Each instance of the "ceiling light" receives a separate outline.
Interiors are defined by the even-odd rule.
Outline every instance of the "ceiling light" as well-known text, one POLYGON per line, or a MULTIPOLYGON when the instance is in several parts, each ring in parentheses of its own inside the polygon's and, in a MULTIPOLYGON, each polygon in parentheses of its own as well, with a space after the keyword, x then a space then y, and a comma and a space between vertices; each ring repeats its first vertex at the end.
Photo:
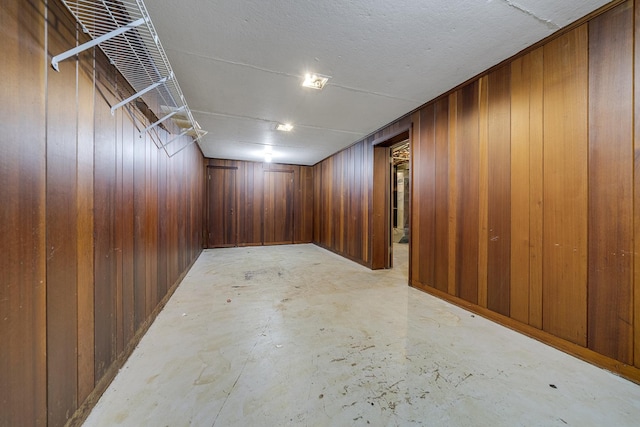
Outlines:
POLYGON ((268 145, 265 145, 264 152, 264 161, 267 163, 271 163, 272 161, 272 146, 268 145))
POLYGON ((330 77, 312 73, 307 73, 303 82, 301 86, 315 89, 320 90, 324 87, 330 77))
POLYGON ((289 124, 284 124, 280 123, 276 126, 276 130, 280 131, 289 132, 293 129, 293 125, 289 124))

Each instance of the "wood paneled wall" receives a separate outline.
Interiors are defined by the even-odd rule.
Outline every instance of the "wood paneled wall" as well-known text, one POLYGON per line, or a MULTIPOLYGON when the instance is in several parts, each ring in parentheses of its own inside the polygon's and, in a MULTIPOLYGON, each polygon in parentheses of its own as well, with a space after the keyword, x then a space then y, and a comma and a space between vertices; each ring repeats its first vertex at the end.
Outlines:
POLYGON ((0 247, 3 255, 0 259, 0 344, 0 425, 47 425, 46 317, 46 213, 45 207, 46 173, 46 119, 44 62, 45 30, 43 5, 38 1, 9 0, 0 6, 0 35, 4 42, 0 44, 1 66, 5 80, 0 86, 0 177, 2 184, 0 188, 0 247))
POLYGON ((164 130, 141 137, 136 128, 148 124, 143 114, 129 106, 111 114, 110 105, 130 94, 130 89, 98 50, 90 50, 60 64, 61 72, 55 72, 49 65, 50 58, 84 41, 68 11, 57 0, 41 1, 6 0, 0 6, 0 52, 4 82, 0 87, 0 174, 3 184, 0 188, 0 249, 4 255, 0 259, 0 425, 63 425, 75 415, 77 421, 106 387, 183 275, 201 251, 204 186, 203 157, 195 143, 170 159, 152 140, 170 137, 164 130))
POLYGON ((303 166, 233 160, 207 159, 207 200, 206 225, 207 246, 211 248, 239 246, 302 243, 309 243, 313 242, 314 172, 313 167, 303 166))
MULTIPOLYGON (((380 250, 382 246, 389 243, 385 238, 384 223, 387 213, 387 208, 384 204, 384 188, 378 189, 377 196, 382 197, 382 203, 374 203, 374 181, 374 147, 397 136, 410 128, 411 118, 407 117, 392 124, 347 148, 314 165, 314 190, 313 243, 371 268, 384 268, 384 251, 380 250)), ((384 170, 380 177, 384 185, 384 170)))
POLYGON ((555 38, 429 104, 413 114, 411 263, 410 280, 412 285, 455 301, 639 381, 640 318, 637 296, 640 290, 637 268, 638 256, 634 254, 634 235, 639 236, 637 167, 640 159, 634 125, 640 112, 637 96, 634 105, 634 80, 640 78, 637 64, 634 78, 634 34, 639 32, 640 20, 634 25, 634 2, 630 0, 555 38))

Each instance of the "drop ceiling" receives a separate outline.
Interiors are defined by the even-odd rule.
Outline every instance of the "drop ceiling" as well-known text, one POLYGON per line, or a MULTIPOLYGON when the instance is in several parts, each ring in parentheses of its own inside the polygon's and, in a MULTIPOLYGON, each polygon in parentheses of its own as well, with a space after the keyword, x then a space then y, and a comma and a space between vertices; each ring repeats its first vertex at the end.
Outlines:
POLYGON ((206 157, 263 161, 265 145, 271 145, 273 162, 311 165, 346 147, 441 94, 606 4, 604 0, 322 0, 313 1, 217 0, 147 0, 146 5, 194 117, 208 134, 198 142, 206 157), (302 88, 302 80, 309 71, 331 77, 323 90, 302 88), (291 132, 275 131, 277 123, 291 123, 294 127, 291 132))

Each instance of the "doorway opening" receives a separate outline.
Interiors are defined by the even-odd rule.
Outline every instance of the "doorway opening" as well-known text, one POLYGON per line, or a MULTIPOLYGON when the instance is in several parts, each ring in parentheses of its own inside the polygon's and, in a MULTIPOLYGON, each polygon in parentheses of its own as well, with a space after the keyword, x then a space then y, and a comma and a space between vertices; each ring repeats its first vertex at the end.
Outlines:
POLYGON ((373 196, 372 237, 372 269, 387 268, 398 268, 405 271, 408 280, 410 243, 410 152, 411 128, 401 131, 374 144, 374 173, 373 196))
POLYGON ((391 207, 391 230, 392 261, 394 266, 408 270, 409 246, 410 183, 410 147, 409 138, 391 147, 391 207))

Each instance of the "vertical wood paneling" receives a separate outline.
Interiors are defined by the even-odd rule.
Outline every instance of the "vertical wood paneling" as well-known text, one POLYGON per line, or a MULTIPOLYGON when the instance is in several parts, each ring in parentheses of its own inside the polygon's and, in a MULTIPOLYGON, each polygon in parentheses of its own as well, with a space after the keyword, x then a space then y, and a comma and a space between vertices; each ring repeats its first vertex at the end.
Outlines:
POLYGON ((94 67, 93 48, 80 55, 78 78, 78 101, 77 171, 78 175, 77 184, 77 272, 78 284, 77 295, 78 317, 77 326, 78 344, 78 402, 83 402, 94 388, 94 298, 93 281, 94 277, 93 204, 93 196, 94 143, 93 139, 95 86, 93 66, 94 67))
POLYGON ((205 246, 204 235, 204 226, 205 188, 205 167, 204 158, 198 146, 192 150, 190 162, 185 171, 188 174, 191 168, 199 168, 201 173, 192 174, 191 179, 192 183, 191 188, 192 218, 192 223, 191 260, 195 260, 205 246))
MULTIPOLYGON (((166 157, 159 152, 157 159, 157 180, 158 190, 157 194, 158 212, 158 248, 157 279, 156 296, 153 302, 153 307, 161 300, 166 293, 168 280, 169 268, 169 229, 170 225, 168 216, 170 199, 168 183, 168 161, 166 157)), ((169 135, 163 134, 164 141, 168 141, 169 135)))
POLYGON ((177 220, 179 226, 175 229, 175 233, 176 244, 175 248, 177 261, 171 284, 178 280, 181 271, 187 267, 187 262, 185 258, 186 252, 186 243, 189 232, 187 226, 188 215, 178 215, 178 212, 189 212, 188 198, 187 200, 188 191, 185 180, 180 179, 186 167, 186 155, 180 155, 178 161, 173 163, 173 178, 177 184, 174 188, 176 192, 175 196, 179 202, 174 216, 177 220))
MULTIPOLYGON (((78 405, 77 396, 77 227, 75 211, 77 202, 76 167, 76 139, 77 135, 76 118, 76 73, 77 61, 68 61, 60 64, 60 74, 48 68, 47 77, 47 169, 46 215, 47 229, 46 237, 47 253, 47 398, 48 425, 63 425, 68 414, 74 412, 78 405)), ((61 17, 48 25, 48 53, 65 51, 76 45, 76 26, 74 21, 65 16, 58 10, 62 5, 51 3, 49 14, 61 17)))
POLYGON ((448 195, 448 260, 448 275, 447 292, 452 295, 456 295, 456 285, 457 281, 456 274, 456 245, 457 225, 456 210, 457 212, 456 200, 457 198, 456 163, 458 112, 458 98, 459 90, 450 94, 448 103, 449 111, 448 116, 449 120, 448 139, 449 148, 448 153, 447 165, 449 190, 448 195))
POLYGON ((544 231, 543 254, 543 330, 582 346, 586 346, 587 312, 587 163, 588 141, 587 133, 588 51, 587 25, 583 25, 544 46, 544 231))
POLYGON ((135 316, 134 275, 134 224, 135 220, 134 201, 134 142, 137 137, 137 132, 126 110, 123 110, 122 133, 122 159, 121 164, 122 172, 121 177, 122 207, 121 237, 122 273, 122 283, 123 347, 132 340, 135 330, 135 316))
POLYGON ((116 197, 116 122, 110 111, 109 105, 115 101, 110 92, 114 86, 106 86, 115 80, 111 69, 101 62, 97 67, 99 84, 96 93, 95 103, 94 200, 94 228, 95 244, 94 255, 95 281, 94 285, 95 311, 95 376, 96 380, 102 377, 115 360, 116 318, 116 266, 115 219, 116 197))
POLYGON ((333 206, 333 221, 331 225, 332 240, 338 253, 344 254, 344 242, 343 238, 344 224, 344 217, 343 213, 344 207, 344 185, 343 181, 344 161, 345 150, 335 156, 333 163, 333 185, 332 190, 333 206))
POLYGON ((363 239, 364 235, 363 228, 363 220, 365 216, 363 206, 363 198, 366 190, 363 187, 364 149, 364 144, 358 143, 352 147, 352 157, 350 162, 350 166, 353 171, 353 180, 350 185, 351 194, 350 195, 348 226, 347 228, 349 247, 349 255, 355 259, 363 259, 363 239))
POLYGON ((353 146, 345 150, 345 167, 343 170, 343 222, 345 225, 342 230, 343 246, 345 254, 350 257, 353 257, 354 248, 353 244, 351 226, 353 224, 351 220, 351 213, 352 207, 351 202, 353 199, 354 186, 355 180, 355 168, 349 166, 355 165, 354 158, 354 147, 353 146))
MULTIPOLYGON (((123 291, 123 256, 122 251, 124 235, 123 225, 126 220, 124 216, 123 172, 122 167, 124 157, 122 150, 123 145, 124 123, 123 118, 124 112, 124 108, 116 111, 114 116, 116 120, 116 143, 115 172, 116 176, 115 201, 114 229, 115 237, 115 248, 114 252, 116 269, 115 270, 115 301, 116 305, 115 320, 116 327, 115 336, 115 357, 122 352, 124 344, 124 313, 123 304, 124 300, 123 291)), ((120 76, 116 74, 116 86, 119 95, 123 93, 120 76)))
POLYGON ((363 144, 363 191, 363 223, 362 228, 363 232, 363 249, 362 251, 364 264, 369 265, 371 264, 372 249, 371 244, 371 222, 373 209, 372 208, 373 202, 372 198, 373 184, 373 146, 363 141, 361 144, 363 144))
POLYGON ((134 322, 136 331, 141 326, 146 317, 147 293, 147 263, 150 256, 147 250, 149 236, 147 232, 148 223, 147 200, 150 189, 150 183, 148 179, 148 145, 153 143, 145 136, 141 138, 135 138, 134 143, 134 202, 133 200, 135 214, 134 231, 134 291, 135 309, 134 322))
MULTIPOLYGON (((215 247, 294 243, 309 243, 313 241, 314 228, 319 226, 314 220, 314 193, 320 189, 314 187, 314 168, 305 166, 216 159, 206 159, 208 173, 206 205, 209 210, 207 222, 207 247, 215 247), (288 180, 278 178, 268 183, 271 173, 289 173, 288 180), (284 209, 287 215, 273 216, 274 210, 284 209)), ((178 194, 183 191, 176 187, 178 194)))
POLYGON ((633 293, 634 297, 634 365, 640 369, 640 255, 640 213, 640 24, 640 5, 638 1, 634 2, 635 12, 634 45, 635 49, 634 54, 634 113, 634 201, 633 213, 634 231, 634 289, 633 293))
POLYGON ((313 209, 313 242, 316 243, 320 242, 321 238, 321 208, 322 186, 322 163, 319 163, 313 166, 313 174, 314 178, 313 183, 314 188, 313 209))
POLYGON ((294 217, 295 225, 294 230, 295 234, 294 243, 309 243, 313 241, 313 183, 313 168, 303 166, 299 168, 299 174, 295 182, 297 189, 297 193, 294 197, 295 208, 294 209, 294 217))
POLYGON ((160 244, 159 241, 159 223, 160 213, 159 206, 158 165, 158 158, 164 154, 158 150, 152 141, 148 139, 146 145, 147 149, 146 178, 147 185, 146 202, 145 210, 146 214, 145 238, 147 245, 146 249, 148 256, 145 264, 146 282, 145 286, 146 290, 146 304, 144 317, 147 318, 151 315, 153 309, 158 303, 158 269, 160 244))
POLYGON ((264 244, 278 244, 293 243, 293 170, 265 170, 264 182, 265 186, 264 197, 264 244))
POLYGON ((511 190, 510 198, 511 204, 511 215, 510 300, 510 316, 515 319, 524 323, 529 323, 529 307, 530 291, 529 287, 530 261, 529 247, 530 243, 530 185, 529 181, 530 173, 530 114, 531 80, 531 53, 515 60, 511 64, 511 190))
POLYGON ((420 168, 413 169, 413 180, 411 188, 413 197, 412 234, 415 240, 412 244, 412 266, 418 273, 411 278, 419 280, 423 284, 434 287, 435 261, 435 187, 436 183, 435 142, 435 106, 432 104, 420 112, 412 147, 412 160, 419 164, 420 168))
POLYGON ((344 224, 343 231, 343 246, 345 253, 349 257, 353 258, 356 251, 356 243, 353 238, 356 223, 353 216, 353 211, 356 207, 353 205, 354 199, 354 193, 357 191, 355 185, 356 166, 355 157, 355 147, 353 146, 348 148, 345 153, 345 165, 343 176, 343 220, 344 224))
POLYGON ((333 236, 332 229, 334 217, 333 200, 333 157, 332 157, 322 162, 322 197, 323 217, 321 233, 322 235, 321 244, 326 247, 333 247, 333 236))
POLYGON ((2 58, 3 82, 0 86, 0 149, 2 153, 0 157, 0 200, 4 201, 0 213, 0 249, 4 255, 0 259, 2 278, 0 282, 0 344, 0 425, 47 425, 46 320, 45 187, 46 178, 45 155, 45 62, 44 4, 38 1, 6 0, 0 6, 0 54, 2 58))
POLYGON ((489 113, 489 79, 486 75, 479 79, 479 95, 478 114, 479 124, 478 165, 479 169, 478 186, 479 207, 478 266, 478 292, 477 303, 482 307, 487 307, 488 297, 488 286, 487 281, 488 277, 489 237, 489 217, 489 202, 488 198, 489 188, 489 119, 488 115, 489 113))
POLYGON ((435 121, 435 178, 436 182, 435 195, 435 239, 434 280, 436 288, 446 292, 448 288, 448 266, 449 262, 448 239, 449 229, 448 206, 449 188, 448 183, 449 171, 448 167, 449 149, 449 112, 448 99, 446 96, 435 103, 434 119, 435 121))
POLYGON ((449 94, 449 155, 447 168, 449 172, 449 201, 448 199, 449 221, 448 251, 447 292, 451 295, 456 295, 456 229, 457 225, 456 216, 456 194, 458 190, 456 179, 456 153, 457 147, 458 99, 459 90, 449 94))
POLYGON ((170 160, 165 154, 159 162, 158 150, 148 137, 139 138, 131 114, 143 115, 130 104, 112 115, 109 107, 131 91, 98 49, 90 49, 60 64, 60 73, 47 66, 50 57, 87 40, 87 36, 77 29, 73 18, 60 2, 10 2, 0 5, 0 34, 5 42, 1 47, 5 84, 0 89, 2 104, 0 176, 5 184, 0 191, 6 206, 0 211, 1 248, 6 255, 0 262, 3 280, 0 290, 0 338, 4 346, 0 356, 0 425, 66 425, 72 416, 79 417, 110 380, 157 309, 158 297, 172 287, 199 253, 202 211, 194 216, 188 207, 202 205, 203 159, 196 145, 170 160), (171 226, 166 250, 158 247, 158 219, 165 218, 171 226), (158 282, 158 263, 163 251, 167 254, 169 282, 158 282), (167 189, 157 187, 158 168, 166 168, 167 189), (195 228, 195 239, 184 237, 195 228), (159 207, 158 191, 165 192, 159 207), (199 188, 190 192, 192 183, 199 188))
POLYGON ((178 234, 180 230, 180 224, 181 220, 178 217, 177 213, 183 211, 182 197, 180 197, 180 185, 178 175, 181 170, 181 160, 184 156, 176 156, 170 162, 168 157, 164 157, 167 161, 166 165, 167 173, 167 193, 169 196, 166 206, 167 230, 167 274, 166 289, 162 296, 164 297, 170 289, 172 284, 178 279, 179 251, 179 243, 178 234))
POLYGON ((479 84, 477 80, 459 90, 457 107, 455 160, 456 164, 455 174, 456 186, 455 198, 456 204, 456 242, 455 261, 456 271, 455 275, 456 295, 469 302, 477 303, 478 297, 478 272, 479 206, 478 182, 479 170, 479 127, 478 118, 479 84))
POLYGON ((208 243, 209 247, 227 247, 236 245, 236 222, 237 218, 236 199, 236 171, 235 167, 226 166, 218 167, 214 166, 208 168, 208 230, 209 234, 208 243))
POLYGON ((627 2, 589 22, 589 146, 588 291, 588 345, 590 349, 628 364, 633 364, 633 321, 632 288, 633 172, 633 36, 633 4, 627 2))
POLYGON ((384 189, 390 189, 390 175, 389 171, 390 153, 388 147, 374 147, 374 165, 373 186, 374 190, 372 196, 373 203, 372 216, 372 227, 371 238, 372 252, 371 269, 377 269, 386 268, 388 264, 387 254, 389 242, 388 227, 390 227, 389 208, 389 202, 387 198, 388 191, 384 189))
POLYGON ((253 200, 249 200, 247 196, 251 186, 249 183, 253 175, 253 169, 249 170, 249 164, 240 161, 237 165, 237 176, 246 178, 237 180, 236 185, 237 215, 237 243, 239 247, 243 244, 240 242, 246 242, 248 231, 247 229, 251 227, 251 209, 253 204, 253 200))
MULTIPOLYGON (((374 148, 372 144, 376 137, 372 136, 320 162, 313 167, 314 196, 314 231, 313 242, 321 246, 367 266, 371 266, 372 254, 375 246, 372 242, 372 229, 374 222, 373 198, 374 170, 374 148)), ((387 133, 381 132, 377 137, 384 139, 387 133)), ((384 237, 384 231, 375 236, 384 237)), ((377 254, 381 259, 385 258, 384 254, 377 254)), ((375 223, 378 228, 384 223, 375 223)), ((385 177, 380 173, 378 180, 385 177)), ((376 250, 384 249, 384 244, 376 250)), ((376 201, 384 203, 381 199, 376 201)), ((378 221, 382 216, 378 215, 378 221)))
POLYGON ((511 238, 510 177, 511 173, 510 154, 511 137, 510 133, 511 113, 510 90, 510 67, 502 67, 489 74, 488 81, 488 233, 487 304, 487 308, 504 315, 509 316, 510 310, 510 260, 511 238))
POLYGON ((264 174, 262 164, 256 163, 253 166, 253 191, 252 198, 253 202, 252 217, 252 237, 247 241, 256 244, 263 244, 263 235, 262 230, 263 224, 262 213, 264 208, 263 204, 264 182, 264 174))
POLYGON ((543 69, 544 63, 543 48, 539 48, 530 53, 531 61, 530 108, 529 138, 530 150, 529 162, 530 166, 530 215, 529 230, 530 262, 529 283, 530 289, 529 298, 529 323, 536 328, 542 329, 543 325, 543 208, 543 143, 544 127, 543 122, 544 88, 543 69))

